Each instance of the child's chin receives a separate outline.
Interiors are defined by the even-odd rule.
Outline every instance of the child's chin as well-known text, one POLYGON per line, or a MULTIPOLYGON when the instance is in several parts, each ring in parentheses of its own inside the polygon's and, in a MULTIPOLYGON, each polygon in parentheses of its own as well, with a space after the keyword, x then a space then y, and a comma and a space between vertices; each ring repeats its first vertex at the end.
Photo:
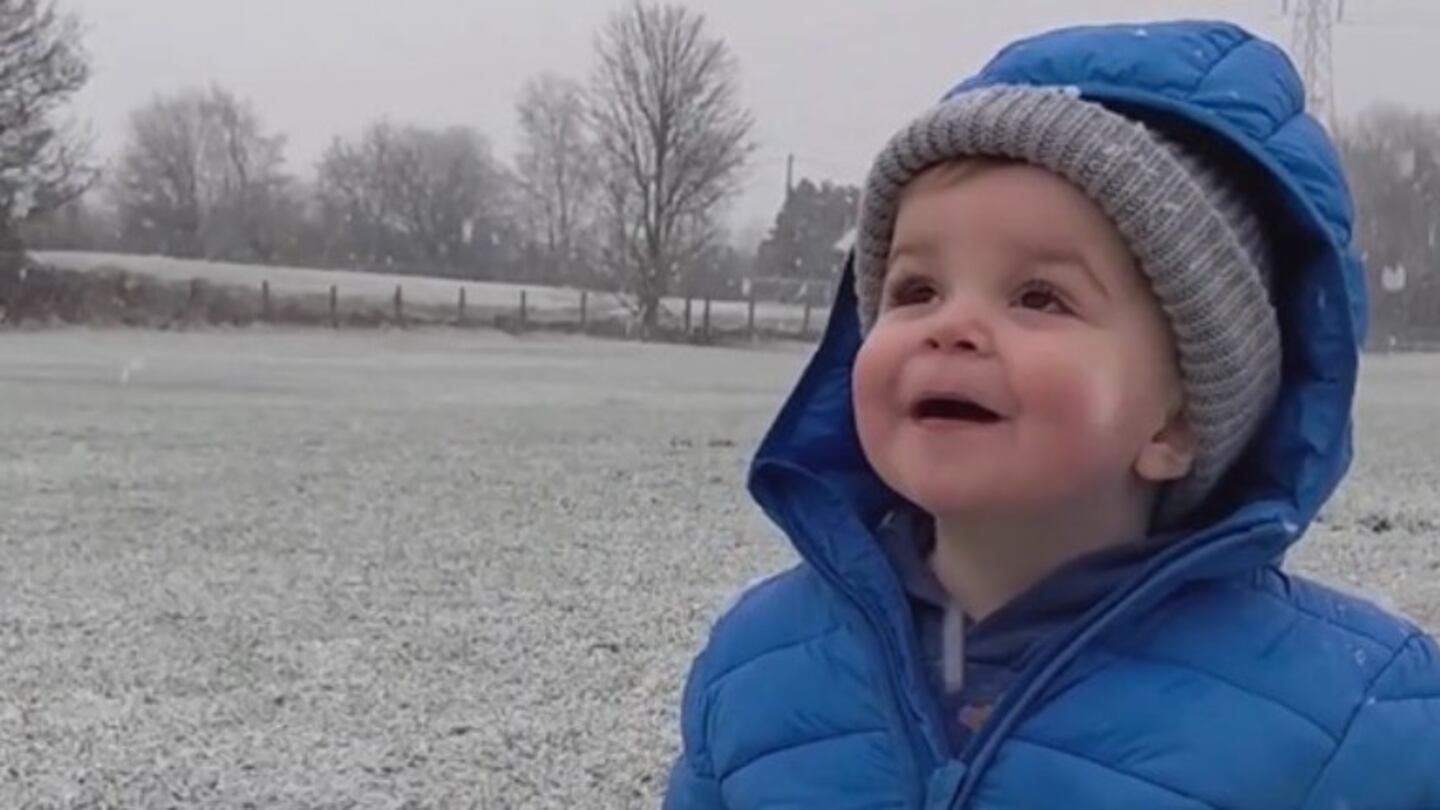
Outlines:
POLYGON ((1063 493, 1048 491, 1037 483, 1029 487, 1017 486, 1004 479, 999 472, 977 471, 977 476, 963 480, 952 480, 938 486, 929 475, 926 480, 911 481, 912 485, 897 489, 911 502, 931 515, 960 519, 970 517, 978 519, 993 519, 1003 516, 1031 515, 1048 512, 1057 508, 1063 497, 1063 493))
POLYGON ((913 491, 907 495, 908 499, 917 506, 932 516, 962 517, 968 515, 992 514, 998 510, 1004 510, 1015 507, 1008 500, 1000 497, 995 492, 970 490, 958 491, 954 489, 940 490, 926 488, 913 491))

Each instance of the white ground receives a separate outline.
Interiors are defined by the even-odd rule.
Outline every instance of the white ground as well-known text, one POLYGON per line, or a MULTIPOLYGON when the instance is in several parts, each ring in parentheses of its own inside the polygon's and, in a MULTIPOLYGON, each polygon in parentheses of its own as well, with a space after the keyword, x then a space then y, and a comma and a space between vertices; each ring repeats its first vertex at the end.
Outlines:
MULTIPOLYGON (((165 257, 79 252, 48 251, 32 253, 39 261, 62 268, 86 271, 107 268, 119 268, 169 281, 186 282, 196 277, 215 283, 257 288, 267 280, 274 294, 327 296, 333 284, 343 307, 362 301, 371 305, 390 306, 397 285, 403 286, 403 298, 412 305, 456 307, 461 286, 466 289, 467 307, 479 311, 518 311, 522 289, 526 294, 526 305, 531 317, 578 321, 581 294, 578 289, 491 282, 466 282, 450 279, 332 270, 267 266, 177 259, 165 257)), ((767 302, 756 302, 756 321, 759 326, 797 330, 804 320, 803 307, 767 302)), ((748 321, 748 304, 740 301, 716 301, 712 303, 712 324, 718 328, 741 329, 748 321)), ((586 313, 597 320, 628 315, 623 303, 612 294, 590 293, 586 313)), ((677 319, 683 314, 684 298, 665 299, 666 310, 677 319)), ((820 330, 826 313, 817 308, 812 314, 811 331, 820 330)), ((692 302, 692 323, 699 328, 702 301, 692 302)))
MULTIPOLYGON (((193 333, 67 331, 0 335, 0 717, 0 807, 654 808, 675 743, 679 683, 706 621, 737 585, 792 558, 742 494, 745 461, 804 359, 797 349, 732 351, 488 333, 242 331, 193 333)), ((1440 627, 1440 438, 1432 428, 1440 393, 1440 357, 1373 358, 1363 391, 1361 457, 1350 483, 1298 554, 1302 568, 1388 597, 1433 628, 1440 627)))

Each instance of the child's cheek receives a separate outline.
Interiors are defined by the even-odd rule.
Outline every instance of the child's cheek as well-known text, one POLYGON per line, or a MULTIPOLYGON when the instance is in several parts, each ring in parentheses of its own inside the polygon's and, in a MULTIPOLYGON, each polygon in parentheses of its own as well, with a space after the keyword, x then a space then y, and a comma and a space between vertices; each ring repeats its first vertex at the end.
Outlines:
POLYGON ((873 451, 888 431, 885 424, 886 406, 885 392, 890 389, 890 381, 886 372, 888 366, 882 352, 883 346, 878 346, 872 341, 866 341, 859 350, 852 374, 852 406, 857 430, 864 452, 874 462, 873 451))
POLYGON ((1080 461, 1108 455, 1116 437, 1125 433, 1124 427, 1127 397, 1113 369, 1103 362, 1087 363, 1082 369, 1073 363, 1056 364, 1034 380, 1027 410, 1038 418, 1046 442, 1055 454, 1070 457, 1079 465, 1080 461))
POLYGON ((900 385, 907 359, 904 336, 883 323, 877 325, 858 350, 852 374, 852 403, 856 429, 862 452, 872 468, 888 485, 899 488, 903 484, 905 460, 909 455, 906 449, 905 410, 900 385))

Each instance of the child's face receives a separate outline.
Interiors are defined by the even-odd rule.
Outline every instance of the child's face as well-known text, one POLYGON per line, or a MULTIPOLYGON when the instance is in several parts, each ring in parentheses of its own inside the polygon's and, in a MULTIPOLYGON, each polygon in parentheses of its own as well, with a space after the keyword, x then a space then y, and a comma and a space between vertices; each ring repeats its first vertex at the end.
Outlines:
POLYGON ((936 167, 917 178, 905 189, 898 215, 879 316, 858 353, 853 382, 857 429, 868 460, 891 487, 933 515, 953 518, 1053 514, 1096 506, 1097 500, 1147 492, 1153 483, 1184 476, 1192 457, 1174 346, 1163 314, 1121 236, 1098 207, 1062 177, 1022 164, 971 163, 936 167))

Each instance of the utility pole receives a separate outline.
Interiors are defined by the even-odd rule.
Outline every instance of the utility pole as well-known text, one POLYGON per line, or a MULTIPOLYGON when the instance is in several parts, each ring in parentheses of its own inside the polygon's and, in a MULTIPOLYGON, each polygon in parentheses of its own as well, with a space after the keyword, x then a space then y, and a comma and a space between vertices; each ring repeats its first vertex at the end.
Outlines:
POLYGON ((1337 114, 1334 86, 1333 47, 1333 32, 1335 25, 1343 20, 1345 0, 1282 0, 1282 14, 1292 18, 1291 47, 1295 58, 1298 62, 1306 89, 1306 105, 1309 112, 1333 132, 1336 128, 1337 114))
POLYGON ((788 200, 793 192, 794 185, 793 183, 795 156, 793 153, 787 156, 786 171, 786 200, 788 200))

